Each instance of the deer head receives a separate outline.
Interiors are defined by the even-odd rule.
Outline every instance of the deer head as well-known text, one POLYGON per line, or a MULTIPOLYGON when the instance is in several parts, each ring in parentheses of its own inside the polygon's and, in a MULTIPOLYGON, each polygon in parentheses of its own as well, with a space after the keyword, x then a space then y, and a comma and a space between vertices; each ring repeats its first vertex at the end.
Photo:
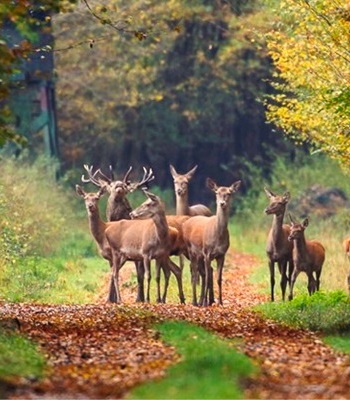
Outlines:
POLYGON ((230 186, 228 187, 222 186, 218 186, 211 178, 207 178, 206 183, 207 187, 211 190, 216 194, 216 200, 217 204, 220 208, 224 210, 228 208, 230 204, 230 200, 233 193, 238 191, 239 188, 241 184, 241 181, 239 180, 234 183, 230 186))
POLYGON ((191 169, 191 170, 184 174, 179 174, 171 164, 170 167, 170 171, 172 176, 174 180, 175 193, 180 196, 184 196, 187 194, 188 190, 188 186, 189 182, 192 178, 198 166, 197 165, 191 169))
POLYGON ((264 190, 270 202, 269 206, 265 208, 265 213, 268 215, 274 214, 277 215, 281 215, 285 213, 286 206, 287 204, 290 199, 290 194, 289 192, 285 192, 282 196, 274 194, 273 192, 266 188, 264 188, 264 190))
POLYGON ((302 223, 299 223, 294 220, 290 213, 289 216, 291 224, 291 228, 290 233, 288 237, 288 240, 291 241, 295 240, 303 236, 304 232, 306 228, 309 224, 309 222, 308 218, 305 218, 302 223))
POLYGON ((163 206, 161 199, 159 197, 152 193, 147 191, 148 190, 143 190, 144 194, 147 196, 147 200, 138 207, 131 212, 130 215, 131 219, 142 218, 142 219, 151 218, 156 214, 159 213, 160 209, 164 207, 163 206))
POLYGON ((84 191, 82 187, 78 185, 76 185, 76 190, 77 194, 83 198, 85 203, 86 208, 89 215, 90 215, 98 211, 98 202, 101 197, 102 196, 106 193, 107 189, 105 186, 102 186, 99 191, 95 193, 91 192, 89 193, 84 191))
POLYGON ((143 186, 146 187, 148 183, 154 179, 154 177, 152 169, 148 170, 143 166, 144 173, 143 178, 138 182, 132 182, 128 179, 132 169, 131 165, 128 170, 122 179, 115 179, 113 171, 112 166, 109 166, 110 176, 108 176, 99 169, 93 172, 93 166, 89 166, 85 164, 83 168, 87 171, 88 177, 86 179, 84 175, 82 175, 82 180, 85 184, 90 182, 99 187, 105 186, 110 195, 117 201, 124 198, 128 193, 132 192, 138 188, 143 186))

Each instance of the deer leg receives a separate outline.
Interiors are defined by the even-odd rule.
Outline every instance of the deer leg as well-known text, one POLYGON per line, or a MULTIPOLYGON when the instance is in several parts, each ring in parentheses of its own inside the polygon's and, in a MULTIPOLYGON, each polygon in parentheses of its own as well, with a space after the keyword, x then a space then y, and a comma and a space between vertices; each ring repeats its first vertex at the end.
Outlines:
POLYGON ((138 286, 138 290, 137 295, 136 302, 143 302, 145 301, 144 290, 144 267, 143 262, 139 261, 138 260, 135 264, 137 276, 138 286))
POLYGON ((156 260, 156 277, 157 295, 157 303, 161 303, 162 301, 161 297, 160 282, 161 276, 160 278, 161 272, 161 267, 162 269, 161 262, 158 260, 156 260))
POLYGON ((121 302, 121 298, 119 288, 119 271, 121 267, 120 257, 117 255, 113 254, 113 259, 112 278, 115 292, 116 296, 115 301, 117 303, 121 302))
POLYGON ((211 266, 210 259, 207 255, 204 260, 205 274, 205 280, 204 299, 203 304, 205 307, 209 305, 209 301, 208 296, 209 298, 210 277, 210 273, 211 266))
POLYGON ((197 283, 198 267, 197 260, 196 263, 194 259, 190 259, 190 267, 191 275, 192 295, 192 305, 197 306, 198 306, 197 299, 197 293, 196 289, 197 283))
POLYGON ((279 262, 278 265, 281 276, 280 287, 281 287, 282 297, 283 301, 285 301, 285 294, 288 281, 287 270, 287 261, 282 261, 284 262, 279 262))
POLYGON ((205 273, 204 260, 202 259, 201 258, 198 262, 198 272, 197 276, 196 284, 197 286, 199 280, 201 285, 201 289, 199 305, 203 306, 204 305, 205 291, 205 273))
MULTIPOLYGON (((322 270, 316 272, 316 290, 319 291, 320 285, 320 279, 321 271, 322 270)), ((350 281, 349 279, 349 283, 350 285, 350 281)))
POLYGON ((180 303, 183 304, 185 304, 185 298, 183 290, 182 279, 182 269, 180 268, 169 258, 168 260, 168 264, 170 271, 174 274, 177 281, 179 294, 180 303))
POLYGON ((291 257, 288 261, 288 283, 290 287, 291 280, 291 278, 294 268, 294 263, 292 258, 291 257))
POLYGON ((274 295, 275 277, 274 262, 270 260, 269 263, 270 279, 271 297, 271 302, 274 302, 274 295))
POLYGON ((221 306, 223 304, 222 297, 222 275, 225 257, 221 257, 217 259, 217 281, 219 292, 219 294, 218 301, 221 306))
POLYGON ((293 298, 293 290, 296 279, 300 272, 295 269, 294 269, 293 273, 292 273, 290 289, 289 300, 292 300, 293 298))
POLYGON ((144 259, 145 274, 146 282, 146 302, 150 303, 150 291, 151 275, 150 264, 150 260, 148 259, 144 259))
POLYGON ((314 277, 312 272, 308 274, 308 292, 310 296, 316 291, 316 281, 314 277))
POLYGON ((347 276, 347 282, 349 294, 350 294, 350 270, 347 276))
POLYGON ((169 260, 164 260, 162 263, 162 267, 165 279, 164 286, 163 297, 162 295, 161 302, 163 303, 167 302, 166 301, 167 294, 169 283, 171 273, 171 269, 169 264, 169 260))

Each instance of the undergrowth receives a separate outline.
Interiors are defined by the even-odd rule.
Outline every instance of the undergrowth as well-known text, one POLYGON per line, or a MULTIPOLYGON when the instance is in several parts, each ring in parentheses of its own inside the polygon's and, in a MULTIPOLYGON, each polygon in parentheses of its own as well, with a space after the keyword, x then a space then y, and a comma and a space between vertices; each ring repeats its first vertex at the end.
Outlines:
POLYGON ((346 295, 344 291, 337 291, 329 292, 319 291, 310 296, 306 294, 302 294, 294 298, 292 301, 275 303, 265 303, 259 305, 255 308, 266 317, 300 328, 308 329, 328 334, 350 332, 350 297, 346 295))

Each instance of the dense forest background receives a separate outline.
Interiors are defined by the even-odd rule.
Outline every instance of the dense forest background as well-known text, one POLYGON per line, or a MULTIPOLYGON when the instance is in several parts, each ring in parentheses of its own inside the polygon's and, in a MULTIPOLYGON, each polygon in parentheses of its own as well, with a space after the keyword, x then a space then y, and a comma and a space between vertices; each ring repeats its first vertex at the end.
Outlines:
MULTIPOLYGON (((172 185, 168 164, 173 164, 179 172, 185 172, 195 165, 199 166, 192 187, 191 198, 195 201, 208 195, 203 183, 208 175, 223 184, 242 178, 244 190, 252 187, 257 178, 268 182, 274 160, 282 155, 292 163, 299 145, 308 157, 310 152, 326 154, 347 168, 350 163, 349 106, 350 55, 349 46, 350 7, 346 1, 268 0, 202 0, 184 1, 64 0, 32 1, 29 9, 27 0, 19 0, 0 5, 0 21, 11 21, 26 39, 11 49, 0 39, 0 145, 11 140, 21 145, 21 138, 9 128, 6 101, 16 64, 38 50, 54 54, 61 173, 71 185, 79 181, 84 163, 107 170, 109 164, 122 176, 131 164, 137 172, 143 166, 154 168, 157 185, 164 189, 172 185), (35 48, 35 31, 39 22, 31 17, 34 8, 48 13, 42 24, 54 35, 54 46, 43 49, 35 48)), ((37 138, 32 137, 27 144, 32 154, 40 152, 37 138)))
POLYGON ((106 169, 111 164, 119 174, 124 174, 131 164, 136 170, 144 166, 152 166, 156 175, 156 184, 165 189, 173 183, 168 169, 171 162, 179 172, 185 172, 198 163, 196 178, 193 182, 191 198, 196 201, 210 195, 203 184, 208 175, 224 185, 241 178, 247 188, 250 184, 249 172, 252 167, 260 169, 263 178, 268 178, 270 164, 276 154, 288 153, 293 156, 293 146, 270 124, 266 123, 264 97, 273 90, 270 83, 274 67, 267 53, 264 35, 271 27, 273 15, 260 1, 147 1, 129 1, 112 0, 103 3, 99 1, 82 2, 72 7, 71 12, 58 14, 53 17, 53 30, 55 38, 55 54, 59 136, 63 170, 81 170, 84 162, 106 169))

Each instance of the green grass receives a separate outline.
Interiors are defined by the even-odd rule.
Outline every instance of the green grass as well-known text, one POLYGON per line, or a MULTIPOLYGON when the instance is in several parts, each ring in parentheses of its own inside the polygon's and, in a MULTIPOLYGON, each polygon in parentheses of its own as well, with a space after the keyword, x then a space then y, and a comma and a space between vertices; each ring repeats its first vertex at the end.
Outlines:
POLYGON ((330 345, 337 350, 342 352, 345 353, 350 354, 350 334, 348 333, 347 335, 327 336, 324 339, 325 342, 330 345))
POLYGON ((300 295, 292 300, 284 303, 265 303, 256 307, 256 310, 260 311, 264 316, 285 323, 289 325, 321 332, 329 334, 334 333, 350 332, 350 298, 342 291, 326 292, 320 291, 310 296, 306 294, 300 295))
POLYGON ((240 381, 254 373, 256 369, 247 357, 237 352, 229 341, 221 339, 197 326, 182 322, 166 322, 156 327, 165 342, 175 347, 181 356, 181 361, 169 368, 167 375, 164 379, 144 384, 131 391, 129 399, 231 399, 245 398, 239 385, 240 381))
POLYGON ((72 258, 70 259, 54 257, 49 258, 35 257, 24 259, 11 266, 7 266, 0 272, 0 282, 1 292, 0 299, 9 302, 32 302, 58 304, 70 303, 71 304, 80 304, 93 302, 100 288, 103 284, 105 276, 109 269, 108 263, 99 256, 86 258, 72 258))
POLYGON ((0 380, 8 380, 17 377, 26 377, 32 379, 38 379, 43 377, 45 368, 45 359, 44 357, 33 343, 25 338, 14 334, 7 334, 3 332, 0 332, 0 380))

